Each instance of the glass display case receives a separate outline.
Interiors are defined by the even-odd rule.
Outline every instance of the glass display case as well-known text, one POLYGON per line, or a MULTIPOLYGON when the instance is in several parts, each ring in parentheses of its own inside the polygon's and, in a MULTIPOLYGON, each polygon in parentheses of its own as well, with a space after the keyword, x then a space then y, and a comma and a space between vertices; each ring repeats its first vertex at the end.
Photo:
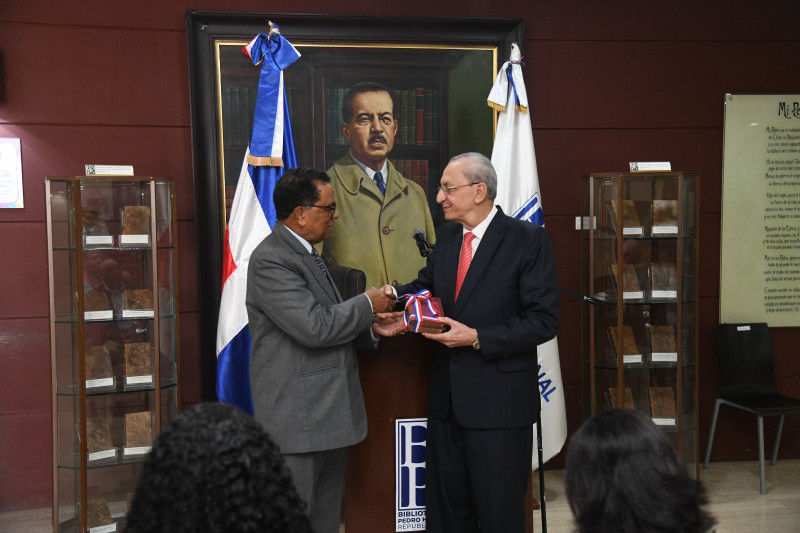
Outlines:
POLYGON ((124 530, 126 517, 144 460, 161 428, 170 422, 178 412, 179 384, 175 215, 172 179, 159 177, 47 177, 46 181, 52 382, 54 495, 53 502, 53 530, 100 533, 124 530))
POLYGON ((691 470, 697 473, 697 342, 698 174, 684 172, 603 173, 585 176, 583 184, 582 279, 583 304, 582 309, 582 341, 585 415, 589 416, 616 407, 630 407, 646 413, 665 431, 691 470))

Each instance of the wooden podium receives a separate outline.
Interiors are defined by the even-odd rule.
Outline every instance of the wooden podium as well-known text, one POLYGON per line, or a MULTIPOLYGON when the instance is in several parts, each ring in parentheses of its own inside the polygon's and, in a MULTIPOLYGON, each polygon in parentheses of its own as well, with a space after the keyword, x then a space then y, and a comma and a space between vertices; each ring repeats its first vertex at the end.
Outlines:
MULTIPOLYGON (((365 400, 369 431, 365 440, 350 449, 344 490, 342 520, 344 533, 393 533, 395 529, 395 420, 426 417, 430 372, 436 345, 418 334, 408 334, 398 337, 381 339, 378 351, 360 351, 358 355, 360 378, 365 400)), ((532 510, 530 481, 526 501, 527 531, 532 533, 532 510)))
POLYGON ((430 373, 435 347, 433 343, 416 334, 408 334, 397 337, 381 339, 378 351, 359 351, 358 356, 361 383, 365 400, 368 423, 368 431, 366 439, 350 449, 345 483, 342 518, 345 533, 390 533, 395 531, 395 420, 400 419, 426 417, 430 373))

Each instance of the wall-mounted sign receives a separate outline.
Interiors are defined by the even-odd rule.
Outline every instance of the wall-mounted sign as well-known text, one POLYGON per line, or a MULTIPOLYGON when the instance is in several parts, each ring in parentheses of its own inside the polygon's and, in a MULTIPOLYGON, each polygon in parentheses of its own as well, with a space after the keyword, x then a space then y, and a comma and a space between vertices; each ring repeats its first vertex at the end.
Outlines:
POLYGON ((0 208, 24 208, 24 200, 22 178, 21 145, 19 138, 0 138, 0 208))
POLYGON ((765 322, 772 327, 800 326, 800 95, 738 95, 726 94, 725 108, 720 283, 720 323, 765 322))

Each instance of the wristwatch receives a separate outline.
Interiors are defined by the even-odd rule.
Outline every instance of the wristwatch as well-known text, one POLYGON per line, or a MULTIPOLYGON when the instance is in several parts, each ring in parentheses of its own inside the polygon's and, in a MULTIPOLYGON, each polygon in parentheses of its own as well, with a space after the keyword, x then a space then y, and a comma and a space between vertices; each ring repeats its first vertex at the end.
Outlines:
POLYGON ((481 348, 479 340, 477 333, 476 334, 476 338, 474 342, 472 344, 473 349, 476 351, 480 350, 481 348))

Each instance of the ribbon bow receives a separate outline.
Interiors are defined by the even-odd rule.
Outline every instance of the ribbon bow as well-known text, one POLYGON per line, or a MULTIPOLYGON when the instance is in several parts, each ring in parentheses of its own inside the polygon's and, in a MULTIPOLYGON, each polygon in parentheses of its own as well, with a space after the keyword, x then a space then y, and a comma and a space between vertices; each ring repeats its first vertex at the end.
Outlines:
POLYGON ((397 298, 400 300, 407 300, 405 307, 406 312, 403 315, 403 324, 405 329, 408 330, 410 319, 414 319, 415 321, 413 332, 419 333, 424 319, 437 320, 437 315, 430 301, 431 295, 430 291, 426 289, 414 294, 407 294, 397 298))

